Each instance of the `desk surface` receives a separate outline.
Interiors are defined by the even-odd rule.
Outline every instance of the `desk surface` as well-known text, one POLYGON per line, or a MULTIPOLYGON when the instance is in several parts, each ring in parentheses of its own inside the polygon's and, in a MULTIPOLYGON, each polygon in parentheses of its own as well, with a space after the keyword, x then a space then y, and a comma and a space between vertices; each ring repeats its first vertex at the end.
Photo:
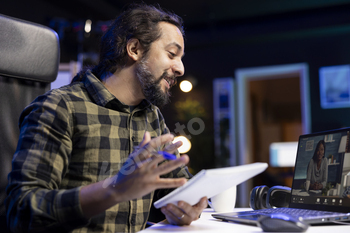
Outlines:
MULTIPOLYGON (((262 232, 261 228, 254 226, 247 225, 229 222, 224 222, 216 219, 211 216, 211 214, 216 213, 211 209, 205 209, 202 214, 200 219, 196 221, 192 222, 191 226, 175 226, 167 224, 161 223, 156 224, 140 232, 147 233, 174 232, 179 232, 184 233, 189 232, 193 233, 196 232, 200 233, 207 232, 223 233, 227 232, 252 233, 262 232)), ((350 232, 350 225, 319 225, 317 226, 310 226, 306 232, 309 233, 326 233, 335 232, 339 233, 344 232, 350 232)), ((249 210, 248 208, 238 208, 234 210, 242 211, 249 210)))

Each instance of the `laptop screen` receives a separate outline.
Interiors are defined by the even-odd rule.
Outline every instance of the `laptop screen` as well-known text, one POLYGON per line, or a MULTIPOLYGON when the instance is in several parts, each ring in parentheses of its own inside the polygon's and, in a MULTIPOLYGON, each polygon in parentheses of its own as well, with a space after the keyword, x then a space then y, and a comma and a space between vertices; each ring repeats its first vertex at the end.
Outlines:
POLYGON ((341 129, 313 134, 304 135, 300 136, 298 146, 290 204, 290 207, 343 212, 350 212, 350 148, 349 141, 350 127, 341 129))

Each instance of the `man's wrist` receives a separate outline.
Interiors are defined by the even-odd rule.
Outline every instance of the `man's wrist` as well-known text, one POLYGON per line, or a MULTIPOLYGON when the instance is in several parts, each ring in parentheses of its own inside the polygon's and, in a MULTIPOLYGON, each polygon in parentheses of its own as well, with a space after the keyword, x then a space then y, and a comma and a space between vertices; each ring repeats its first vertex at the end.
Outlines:
POLYGON ((80 201, 81 207, 86 218, 90 218, 102 212, 118 203, 122 202, 122 196, 118 194, 117 190, 113 186, 113 184, 109 183, 106 186, 107 179, 87 186, 82 187, 80 191, 80 201))

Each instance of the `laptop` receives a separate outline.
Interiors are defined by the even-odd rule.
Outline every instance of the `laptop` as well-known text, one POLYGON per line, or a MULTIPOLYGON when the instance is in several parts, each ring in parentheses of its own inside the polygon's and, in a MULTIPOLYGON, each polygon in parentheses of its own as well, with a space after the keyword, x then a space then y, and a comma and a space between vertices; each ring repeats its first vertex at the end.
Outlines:
MULTIPOLYGON (((311 224, 319 224, 343 221, 350 221, 350 146, 349 142, 350 132, 350 128, 344 128, 340 129, 304 135, 299 136, 297 154, 295 164, 294 175, 288 207, 264 209, 259 210, 211 214, 214 218, 226 221, 230 221, 256 225, 259 218, 263 215, 279 214, 280 213, 292 215, 305 222, 311 224), (328 170, 324 183, 326 187, 317 191, 317 185, 312 185, 312 177, 308 186, 306 181, 309 164, 319 143, 324 143, 325 144, 323 162, 327 162, 324 168, 328 170)), ((314 176, 316 172, 309 171, 309 177, 314 176)), ((317 172, 317 176, 321 175, 317 172)))

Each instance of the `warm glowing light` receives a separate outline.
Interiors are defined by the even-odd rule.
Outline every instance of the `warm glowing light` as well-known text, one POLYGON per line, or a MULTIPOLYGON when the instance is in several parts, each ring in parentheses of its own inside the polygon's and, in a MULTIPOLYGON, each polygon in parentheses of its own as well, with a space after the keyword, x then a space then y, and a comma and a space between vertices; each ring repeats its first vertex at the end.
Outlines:
POLYGON ((188 140, 189 139, 183 136, 178 136, 174 138, 173 143, 175 143, 179 141, 182 141, 182 146, 178 148, 178 150, 180 154, 187 153, 191 148, 191 142, 188 140))
POLYGON ((86 33, 90 33, 91 29, 92 21, 88 19, 89 20, 86 20, 85 24, 85 28, 84 29, 86 33))
POLYGON ((191 91, 193 86, 191 82, 187 80, 183 80, 180 84, 180 88, 183 92, 187 92, 191 91))

